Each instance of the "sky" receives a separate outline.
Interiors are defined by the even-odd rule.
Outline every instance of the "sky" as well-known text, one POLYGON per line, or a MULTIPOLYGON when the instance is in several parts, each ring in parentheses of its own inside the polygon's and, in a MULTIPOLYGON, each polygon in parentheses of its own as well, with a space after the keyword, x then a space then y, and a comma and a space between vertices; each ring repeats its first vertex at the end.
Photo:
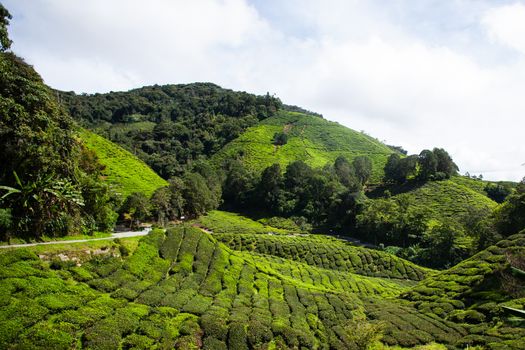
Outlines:
POLYGON ((10 27, 13 51, 35 67, 48 85, 61 90, 90 93, 127 90, 145 85, 212 82, 226 88, 260 94, 274 94, 287 104, 297 105, 322 114, 325 118, 366 133, 388 144, 401 146, 413 154, 426 148, 443 147, 450 153, 463 173, 467 172, 493 180, 519 180, 525 176, 525 12, 525 1, 451 0, 318 0, 147 0, 2 0, 13 16, 10 27))

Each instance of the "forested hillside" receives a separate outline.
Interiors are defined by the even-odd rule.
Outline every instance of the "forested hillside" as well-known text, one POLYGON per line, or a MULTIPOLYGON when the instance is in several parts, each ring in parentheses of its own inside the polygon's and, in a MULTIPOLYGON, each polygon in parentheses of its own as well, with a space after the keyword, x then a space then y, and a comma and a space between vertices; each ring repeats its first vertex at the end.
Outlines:
POLYGON ((93 130, 100 135, 122 146, 136 155, 145 162, 162 177, 167 179, 175 175, 181 175, 194 160, 212 155, 220 149, 228 142, 239 136, 247 127, 255 125, 258 121, 274 115, 282 106, 280 100, 269 95, 261 96, 228 90, 211 83, 194 83, 196 84, 178 85, 151 86, 124 92, 113 92, 105 94, 80 95, 70 92, 57 92, 60 103, 69 110, 71 116, 83 126, 93 130))

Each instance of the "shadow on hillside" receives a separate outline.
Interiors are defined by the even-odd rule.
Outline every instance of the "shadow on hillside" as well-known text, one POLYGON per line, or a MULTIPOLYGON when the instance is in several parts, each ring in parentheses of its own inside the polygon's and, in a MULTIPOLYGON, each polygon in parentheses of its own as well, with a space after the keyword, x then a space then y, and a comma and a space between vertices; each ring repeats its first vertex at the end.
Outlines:
POLYGON ((400 185, 380 185, 376 187, 369 189, 366 193, 367 197, 373 199, 385 197, 385 192, 389 191, 392 196, 414 191, 426 184, 426 181, 410 180, 405 183, 400 185))

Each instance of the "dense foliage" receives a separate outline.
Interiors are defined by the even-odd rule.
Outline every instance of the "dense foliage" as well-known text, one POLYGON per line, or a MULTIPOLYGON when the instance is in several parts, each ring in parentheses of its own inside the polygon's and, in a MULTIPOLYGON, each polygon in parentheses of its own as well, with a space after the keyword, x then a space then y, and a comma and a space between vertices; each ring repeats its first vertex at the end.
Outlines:
POLYGON ((61 102, 69 111, 73 117, 83 125, 134 153, 165 179, 182 174, 193 160, 212 155, 220 149, 228 142, 239 136, 247 127, 255 125, 258 121, 274 115, 283 106, 278 99, 269 95, 260 96, 223 89, 211 83, 194 83, 196 84, 178 85, 151 86, 124 92, 112 92, 104 94, 78 95, 72 92, 57 92, 61 102))
POLYGON ((0 161, 0 182, 2 193, 0 207, 4 218, 0 228, 5 239, 15 231, 17 236, 38 237, 45 235, 61 235, 78 232, 85 228, 89 230, 112 228, 116 217, 112 210, 113 206, 109 189, 99 182, 100 167, 95 156, 86 149, 75 135, 73 121, 57 104, 52 93, 43 83, 39 75, 20 58, 9 52, 0 53, 0 161))
POLYGON ((3 52, 9 49, 11 45, 12 41, 9 39, 7 27, 9 24, 9 20, 13 18, 12 17, 11 15, 5 7, 1 4, 0 5, 0 51, 3 52))
POLYGON ((435 147, 432 151, 428 150, 424 150, 418 155, 410 155, 402 158, 399 153, 394 153, 390 155, 384 169, 385 176, 383 181, 393 183, 402 184, 411 178, 416 178, 423 181, 434 180, 440 180, 447 179, 457 174, 458 168, 448 153, 443 149, 435 147))

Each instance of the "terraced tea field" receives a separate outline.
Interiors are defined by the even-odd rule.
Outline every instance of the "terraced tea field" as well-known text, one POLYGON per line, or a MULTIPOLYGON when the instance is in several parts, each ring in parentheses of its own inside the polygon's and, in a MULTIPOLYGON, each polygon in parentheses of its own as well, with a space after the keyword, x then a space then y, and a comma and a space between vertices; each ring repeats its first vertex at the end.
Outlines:
MULTIPOLYGON (((361 349, 380 332, 384 344, 407 347, 437 342, 452 348, 461 348, 465 345, 482 344, 497 350, 497 342, 504 342, 509 349, 519 349, 525 329, 511 325, 501 314, 497 322, 488 315, 479 324, 466 317, 449 317, 453 312, 438 313, 443 297, 455 308, 467 312, 471 306, 465 300, 467 294, 450 292, 460 275, 479 276, 504 269, 505 254, 523 250, 525 235, 518 236, 473 258, 472 262, 441 273, 420 267, 385 253, 358 247, 328 237, 255 234, 207 233, 198 228, 187 226, 164 231, 156 230, 142 238, 130 257, 111 254, 93 258, 79 266, 70 262, 45 262, 29 250, 13 250, 0 255, 0 288, 2 292, 0 318, 0 348, 83 349, 194 349, 361 349), (492 262, 492 270, 479 263, 480 256, 492 262)), ((520 302, 501 292, 501 303, 518 307, 520 302)), ((475 279, 468 279, 467 287, 472 288, 475 279)))

